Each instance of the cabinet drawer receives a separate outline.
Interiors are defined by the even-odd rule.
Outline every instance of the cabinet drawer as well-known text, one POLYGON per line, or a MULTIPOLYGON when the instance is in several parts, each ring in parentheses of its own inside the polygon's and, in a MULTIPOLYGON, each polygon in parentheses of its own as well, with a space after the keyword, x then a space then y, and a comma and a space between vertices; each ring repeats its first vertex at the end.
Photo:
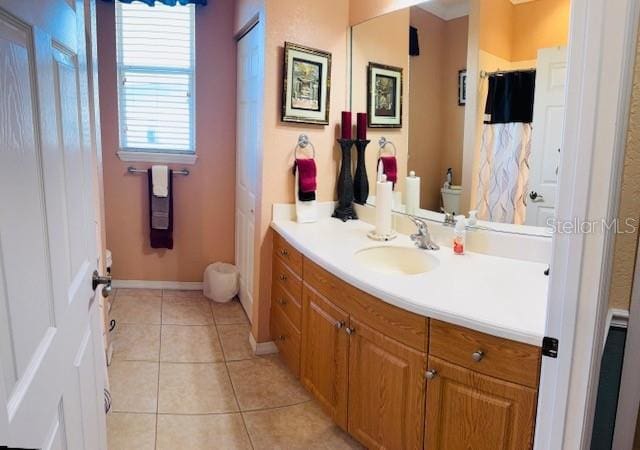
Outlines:
POLYGON ((300 372, 300 334, 282 311, 281 309, 274 305, 271 309, 270 329, 272 338, 278 348, 282 358, 289 369, 299 378, 300 372))
POLYGON ((298 276, 302 276, 303 259, 302 254, 295 249, 281 236, 277 233, 274 233, 274 239, 273 250, 274 254, 283 260, 298 276))
POLYGON ((308 259, 304 257, 304 273, 305 283, 312 287, 325 297, 354 317, 387 336, 422 352, 426 352, 427 330, 427 318, 389 304, 366 293, 354 287, 328 272, 308 259))
POLYGON ((279 308, 295 327, 297 331, 300 331, 301 323, 301 317, 302 313, 301 308, 301 304, 292 296, 279 284, 274 284, 271 295, 271 302, 272 308, 279 308))
POLYGON ((278 257, 274 255, 273 260, 272 288, 279 287, 283 289, 299 303, 300 305, 302 293, 302 280, 293 271, 293 270, 278 257))
POLYGON ((431 319, 430 327, 429 354, 478 372, 497 378, 534 388, 538 387, 541 353, 540 348, 530 345, 516 342, 478 332, 473 330, 431 319))

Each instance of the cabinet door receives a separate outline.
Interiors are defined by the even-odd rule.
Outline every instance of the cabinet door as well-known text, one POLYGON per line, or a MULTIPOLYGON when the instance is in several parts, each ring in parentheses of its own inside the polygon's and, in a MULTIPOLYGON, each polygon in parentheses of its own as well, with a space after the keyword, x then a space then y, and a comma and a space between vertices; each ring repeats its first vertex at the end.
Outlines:
POLYGON ((423 444, 424 405, 425 386, 424 377, 426 365, 426 355, 387 337, 352 318, 350 323, 349 372, 349 432, 370 449, 420 449, 423 444))
POLYGON ((347 425, 348 350, 349 340, 344 330, 348 323, 348 314, 317 293, 311 288, 305 285, 303 289, 303 311, 301 360, 301 380, 303 384, 316 398, 324 409, 341 428, 346 429, 347 425))
POLYGON ((425 450, 452 450, 463 449, 486 450, 524 450, 532 448, 537 393, 534 389, 490 377, 446 362, 434 357, 429 357, 428 370, 435 373, 427 383, 425 450))

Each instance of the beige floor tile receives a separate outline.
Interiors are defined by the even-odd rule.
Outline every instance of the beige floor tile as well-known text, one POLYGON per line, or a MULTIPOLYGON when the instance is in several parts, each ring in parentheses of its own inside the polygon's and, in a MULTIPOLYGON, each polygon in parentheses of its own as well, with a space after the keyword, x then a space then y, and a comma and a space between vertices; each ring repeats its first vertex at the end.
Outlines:
POLYGON ((158 433, 157 450, 174 450, 179 449, 183 450, 218 449, 224 450, 251 449, 251 445, 241 415, 235 414, 195 415, 158 415, 158 433))
POLYGON ((249 341, 250 326, 247 324, 231 324, 229 325, 217 325, 218 332, 224 353, 225 360, 228 361, 238 360, 254 358, 255 356, 250 344, 249 341))
POLYGON ((114 347, 114 351, 113 355, 114 359, 127 360, 150 361, 158 361, 160 350, 160 325, 153 325, 133 324, 119 323, 115 329, 113 343, 114 347))
POLYGON ((234 395, 232 386, 224 363, 198 363, 194 364, 182 363, 160 363, 159 412, 173 414, 192 414, 238 412, 238 407, 234 395))
POLYGON ((277 355, 261 357, 248 360, 229 362, 228 368, 241 411, 278 407, 291 405, 310 400, 310 396, 299 382, 284 365, 277 355))
POLYGON ((189 325, 202 325, 213 324, 213 319, 208 300, 192 298, 168 297, 164 297, 162 305, 162 324, 189 325))
POLYGON ((111 412, 107 417, 108 441, 108 450, 154 450, 155 446, 156 418, 156 414, 139 414, 111 412))
POLYGON ((160 356, 161 361, 170 362, 216 362, 223 361, 224 357, 218 336, 214 325, 201 325, 195 326, 173 325, 162 325, 162 343, 160 356))
POLYGON ((119 288, 116 292, 116 299, 118 295, 119 296, 140 297, 162 297, 162 289, 133 288, 119 288))
POLYGON ((289 450, 316 449, 336 450, 345 449, 363 449, 358 443, 335 425, 320 409, 316 402, 311 401, 298 405, 273 409, 243 413, 246 425, 255 450, 266 449, 285 449, 289 450))
POLYGON ((226 303, 218 303, 211 300, 211 308, 217 325, 224 324, 243 324, 249 323, 248 319, 240 302, 236 299, 235 299, 226 303))
POLYGON ((132 412, 155 413, 157 409, 158 379, 158 363, 154 362, 128 361, 124 361, 114 360, 109 368, 109 372, 112 401, 112 408, 114 412, 132 412))
POLYGON ((141 297, 132 296, 119 296, 115 300, 111 312, 111 318, 116 320, 120 324, 126 323, 131 324, 161 324, 161 315, 162 297, 140 296, 141 297))
POLYGON ((165 289, 162 291, 165 298, 173 298, 177 297, 184 298, 194 298, 205 299, 204 295, 202 290, 179 290, 165 289))

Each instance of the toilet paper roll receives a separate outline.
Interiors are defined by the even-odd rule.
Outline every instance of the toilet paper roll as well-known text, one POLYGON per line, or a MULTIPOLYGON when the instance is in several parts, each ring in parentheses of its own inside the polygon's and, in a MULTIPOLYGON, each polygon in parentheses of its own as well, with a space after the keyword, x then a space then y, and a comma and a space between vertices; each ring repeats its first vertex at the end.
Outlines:
POLYGON ((418 177, 412 172, 406 179, 405 190, 406 188, 406 210, 407 214, 415 215, 418 212, 420 203, 420 177, 418 177))
POLYGON ((376 183, 376 233, 380 236, 390 235, 392 230, 391 227, 393 195, 393 183, 384 180, 376 183))

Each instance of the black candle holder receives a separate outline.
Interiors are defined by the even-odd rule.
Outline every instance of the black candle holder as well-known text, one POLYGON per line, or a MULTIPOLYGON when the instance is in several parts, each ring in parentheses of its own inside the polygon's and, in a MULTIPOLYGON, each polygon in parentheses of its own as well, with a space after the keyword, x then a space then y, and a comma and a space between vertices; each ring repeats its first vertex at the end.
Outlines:
POLYGON ((353 207, 354 193, 354 188, 353 179, 351 171, 351 149, 355 141, 350 139, 338 139, 341 149, 342 154, 341 163, 341 167, 337 182, 338 204, 332 216, 338 218, 345 222, 348 220, 356 220, 357 216, 353 207))
POLYGON ((357 163, 354 178, 354 202, 362 205, 366 204, 369 193, 369 185, 365 160, 365 151, 367 146, 370 142, 370 140, 362 139, 354 140, 357 151, 357 163))

